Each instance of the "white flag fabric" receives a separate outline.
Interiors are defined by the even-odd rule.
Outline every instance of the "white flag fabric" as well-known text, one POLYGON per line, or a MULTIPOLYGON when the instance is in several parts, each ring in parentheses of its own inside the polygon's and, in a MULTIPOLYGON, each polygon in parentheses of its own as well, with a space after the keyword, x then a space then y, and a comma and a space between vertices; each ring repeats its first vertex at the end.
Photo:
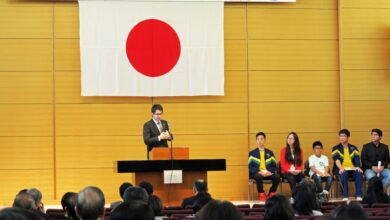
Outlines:
POLYGON ((98 0, 79 0, 80 28, 80 46, 81 66, 82 96, 145 96, 149 97, 164 96, 181 96, 224 95, 224 48, 223 17, 224 5, 223 1, 188 1, 182 0, 170 1, 98 0))

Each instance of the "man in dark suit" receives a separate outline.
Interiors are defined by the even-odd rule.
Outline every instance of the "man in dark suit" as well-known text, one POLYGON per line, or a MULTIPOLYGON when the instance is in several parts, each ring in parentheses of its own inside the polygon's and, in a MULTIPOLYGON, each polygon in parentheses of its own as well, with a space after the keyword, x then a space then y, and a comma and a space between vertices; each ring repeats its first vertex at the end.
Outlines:
POLYGON ((167 141, 173 139, 172 135, 169 131, 169 126, 167 121, 163 120, 162 121, 163 107, 159 104, 154 104, 151 109, 152 117, 152 119, 145 123, 143 129, 143 134, 144 142, 147 146, 147 156, 149 160, 149 151, 150 151, 155 147, 168 147, 168 145, 167 141))
POLYGON ((193 206, 195 205, 202 200, 208 199, 208 201, 212 199, 210 194, 208 192, 207 182, 206 181, 202 179, 199 179, 194 182, 193 191, 194 189, 194 196, 193 196, 183 199, 182 203, 182 207, 184 208, 187 206, 193 206))

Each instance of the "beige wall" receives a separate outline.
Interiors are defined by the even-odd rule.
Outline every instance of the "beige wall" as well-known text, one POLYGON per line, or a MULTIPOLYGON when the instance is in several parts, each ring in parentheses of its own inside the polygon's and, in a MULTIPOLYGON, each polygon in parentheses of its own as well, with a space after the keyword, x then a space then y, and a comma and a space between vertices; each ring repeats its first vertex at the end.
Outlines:
POLYGON ((325 145, 325 153, 330 155, 330 148, 337 143, 337 131, 342 127, 348 127, 352 132, 351 142, 359 146, 368 141, 370 128, 381 127, 387 136, 390 131, 390 0, 299 0, 293 4, 225 4, 225 97, 136 98, 102 97, 80 97, 80 75, 78 21, 78 11, 77 2, 59 1, 0 0, 0 132, 0 199, 2 205, 10 205, 15 194, 22 188, 36 187, 42 190, 46 203, 56 204, 65 191, 78 191, 86 185, 97 185, 103 189, 108 201, 119 199, 117 187, 124 181, 133 180, 132 174, 115 174, 114 160, 145 160, 145 147, 142 140, 142 123, 150 118, 149 109, 153 102, 162 103, 175 135, 175 146, 187 146, 191 148, 190 158, 227 158, 227 172, 209 172, 209 189, 215 198, 234 200, 245 200, 247 193, 247 169, 246 165, 248 150, 255 146, 254 134, 258 131, 266 131, 268 144, 278 157, 288 132, 298 131, 306 157, 311 153, 311 143, 319 138, 325 145))

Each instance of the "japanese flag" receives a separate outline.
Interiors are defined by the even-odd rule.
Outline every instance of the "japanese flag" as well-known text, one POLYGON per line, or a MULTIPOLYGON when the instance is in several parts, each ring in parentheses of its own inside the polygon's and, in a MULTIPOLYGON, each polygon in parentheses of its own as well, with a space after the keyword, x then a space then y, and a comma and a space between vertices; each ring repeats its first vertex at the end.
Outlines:
POLYGON ((189 96, 212 95, 224 95, 224 66, 223 1, 194 1, 182 0, 170 1, 98 0, 79 0, 80 26, 80 44, 82 88, 82 96, 189 96))

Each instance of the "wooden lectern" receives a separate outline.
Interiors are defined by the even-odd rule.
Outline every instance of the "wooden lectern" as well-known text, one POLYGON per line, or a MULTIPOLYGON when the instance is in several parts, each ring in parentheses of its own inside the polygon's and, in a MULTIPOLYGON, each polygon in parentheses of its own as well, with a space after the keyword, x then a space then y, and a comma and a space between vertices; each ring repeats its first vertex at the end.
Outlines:
MULTIPOLYGON (((172 148, 160 147, 156 148, 153 148, 151 152, 151 156, 150 159, 153 160, 170 160, 172 151, 171 153, 172 148)), ((184 147, 176 147, 178 148, 173 148, 173 159, 189 159, 189 149, 184 147)))

